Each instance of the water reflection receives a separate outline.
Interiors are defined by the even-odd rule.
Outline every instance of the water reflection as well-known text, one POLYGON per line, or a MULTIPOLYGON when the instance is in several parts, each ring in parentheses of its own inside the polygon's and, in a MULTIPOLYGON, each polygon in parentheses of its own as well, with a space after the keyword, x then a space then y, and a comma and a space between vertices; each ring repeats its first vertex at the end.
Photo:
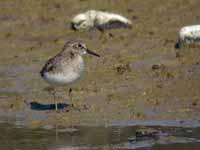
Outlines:
POLYGON ((72 128, 62 128, 57 126, 55 129, 48 130, 46 129, 36 129, 20 128, 16 126, 9 124, 4 123, 0 125, 0 146, 2 150, 29 150, 63 150, 86 149, 90 150, 97 149, 142 149, 150 148, 154 149, 165 150, 169 149, 170 150, 174 149, 176 150, 183 149, 194 150, 198 150, 200 145, 200 128, 188 128, 156 127, 151 127, 157 130, 159 130, 159 134, 153 137, 146 138, 142 139, 143 138, 137 139, 135 132, 141 127, 138 126, 120 127, 90 126, 83 126, 72 128))

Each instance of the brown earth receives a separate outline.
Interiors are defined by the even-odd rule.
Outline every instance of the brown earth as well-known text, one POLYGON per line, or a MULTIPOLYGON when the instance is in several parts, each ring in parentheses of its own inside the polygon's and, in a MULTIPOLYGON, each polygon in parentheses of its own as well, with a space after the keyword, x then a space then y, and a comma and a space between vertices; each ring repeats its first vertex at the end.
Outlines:
POLYGON ((146 1, 136 0, 104 0, 100 1, 88 0, 40 0, 36 1, 32 0, 8 0, 0 2, 0 100, 0 116, 5 117, 9 117, 20 120, 26 124, 36 127, 46 124, 55 124, 55 121, 65 125, 76 124, 83 122, 99 122, 142 120, 199 119, 200 115, 200 53, 199 46, 186 46, 181 49, 175 49, 174 45, 177 41, 178 37, 178 32, 181 27, 186 25, 197 24, 200 22, 199 8, 200 4, 200 0, 150 0, 146 1), (73 103, 77 109, 72 108, 67 112, 59 113, 55 119, 54 115, 54 111, 36 111, 29 109, 28 103, 34 101, 42 103, 53 103, 53 96, 46 90, 48 85, 40 77, 39 72, 47 59, 59 52, 65 42, 72 38, 82 39, 92 49, 100 54, 102 58, 98 59, 89 56, 85 56, 86 70, 81 80, 77 82, 72 86, 73 90, 73 102, 68 101, 67 92, 68 88, 57 89, 57 99, 61 102, 66 102, 73 103), (73 16, 90 9, 105 10, 122 14, 132 20, 133 24, 133 29, 121 29, 109 30, 103 35, 98 31, 84 31, 76 32, 70 29, 70 21, 73 16))

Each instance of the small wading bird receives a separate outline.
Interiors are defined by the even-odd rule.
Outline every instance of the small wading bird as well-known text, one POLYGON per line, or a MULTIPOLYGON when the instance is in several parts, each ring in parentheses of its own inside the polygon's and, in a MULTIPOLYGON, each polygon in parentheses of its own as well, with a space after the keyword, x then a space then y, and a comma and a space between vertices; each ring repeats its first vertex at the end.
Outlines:
MULTIPOLYGON (((61 52, 57 54, 57 55, 50 59, 49 59, 40 72, 41 75, 43 79, 54 86, 59 85, 68 85, 71 83, 72 83, 78 79, 81 75, 84 69, 84 61, 82 57, 82 56, 86 54, 90 54, 99 57, 101 56, 97 54, 88 49, 84 43, 76 40, 77 41, 70 41, 65 44, 61 52)), ((55 90, 53 93, 55 105, 56 112, 58 110, 57 103, 55 96, 55 90)), ((70 88, 69 93, 70 95, 71 90, 70 88)))
POLYGON ((118 14, 116 14, 108 12, 92 10, 88 10, 90 11, 76 15, 72 20, 72 22, 71 24, 72 28, 76 30, 83 29, 91 29, 96 28, 101 31, 104 31, 105 29, 120 28, 131 28, 132 26, 132 24, 130 20, 118 14))

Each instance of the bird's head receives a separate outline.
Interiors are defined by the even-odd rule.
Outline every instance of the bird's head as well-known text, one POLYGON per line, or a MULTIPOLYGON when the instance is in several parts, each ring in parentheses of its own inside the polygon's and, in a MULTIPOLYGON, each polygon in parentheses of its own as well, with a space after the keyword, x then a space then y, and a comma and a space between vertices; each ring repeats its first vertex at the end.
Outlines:
POLYGON ((92 25, 91 26, 92 23, 88 15, 86 14, 80 14, 76 16, 75 16, 72 21, 71 25, 72 29, 76 30, 83 29, 87 29, 91 27, 92 25))
POLYGON ((64 46, 63 50, 70 48, 71 52, 75 54, 81 55, 90 54, 97 57, 100 57, 100 55, 92 51, 87 48, 86 44, 81 41, 71 41, 67 42, 64 46))

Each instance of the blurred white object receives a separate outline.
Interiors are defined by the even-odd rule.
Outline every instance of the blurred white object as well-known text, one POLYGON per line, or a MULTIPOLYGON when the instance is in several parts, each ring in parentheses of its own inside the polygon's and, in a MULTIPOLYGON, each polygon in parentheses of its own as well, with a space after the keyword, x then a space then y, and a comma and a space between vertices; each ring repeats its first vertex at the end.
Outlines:
POLYGON ((72 19, 72 28, 76 30, 83 29, 87 29, 96 28, 100 30, 115 28, 131 28, 131 21, 124 17, 118 14, 111 13, 102 11, 90 10, 84 13, 79 14, 72 19))
POLYGON ((186 26, 182 28, 181 29, 179 33, 179 42, 182 43, 190 43, 198 41, 200 42, 200 25, 193 25, 191 26, 186 26))

